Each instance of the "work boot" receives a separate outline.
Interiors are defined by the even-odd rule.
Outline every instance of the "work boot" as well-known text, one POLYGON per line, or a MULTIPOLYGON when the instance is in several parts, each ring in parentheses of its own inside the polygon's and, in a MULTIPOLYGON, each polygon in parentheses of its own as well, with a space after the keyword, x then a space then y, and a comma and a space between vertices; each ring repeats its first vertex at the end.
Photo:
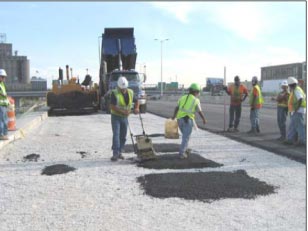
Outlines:
POLYGON ((230 126, 227 130, 227 132, 233 132, 233 128, 231 127, 230 126))
POLYGON ((248 131, 247 134, 257 134, 257 132, 255 128, 250 128, 252 129, 248 131))
POLYGON ((2 136, 0 136, 0 140, 9 140, 8 136, 4 135, 2 136))
POLYGON ((111 161, 117 161, 118 158, 114 156, 112 156, 111 159, 111 161))
POLYGON ((285 137, 281 136, 275 140, 280 141, 284 141, 285 139, 285 137))
POLYGON ((239 129, 235 128, 234 127, 234 132, 239 132, 239 129))
POLYGON ((124 157, 121 153, 118 157, 118 159, 124 160, 124 157))
POLYGON ((293 142, 289 140, 285 140, 284 142, 283 140, 283 144, 288 145, 293 145, 293 142))
POLYGON ((259 133, 260 133, 260 127, 258 125, 256 128, 256 132, 259 133))
POLYGON ((179 155, 180 157, 180 159, 187 159, 188 157, 186 153, 181 154, 179 155))

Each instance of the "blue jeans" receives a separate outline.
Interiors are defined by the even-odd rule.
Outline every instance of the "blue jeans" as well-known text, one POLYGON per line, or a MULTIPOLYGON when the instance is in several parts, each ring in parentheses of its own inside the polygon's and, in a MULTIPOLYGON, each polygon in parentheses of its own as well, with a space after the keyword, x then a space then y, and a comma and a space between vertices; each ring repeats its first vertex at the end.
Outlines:
POLYGON ((7 125, 8 121, 7 112, 7 107, 5 106, 0 106, 0 136, 7 135, 8 133, 7 125))
POLYGON ((251 125, 252 129, 256 129, 259 128, 259 110, 261 109, 257 109, 255 108, 254 110, 250 110, 250 117, 251 125))
POLYGON ((191 133, 192 133, 193 121, 192 119, 188 119, 186 123, 184 118, 179 118, 178 121, 179 128, 182 134, 182 141, 180 147, 179 154, 182 155, 183 155, 186 150, 188 146, 189 141, 191 133))
POLYGON ((118 157, 121 153, 125 145, 126 139, 128 122, 128 118, 127 117, 123 117, 111 114, 111 120, 113 135, 113 140, 112 145, 113 155, 114 157, 118 157))
POLYGON ((234 123, 234 127, 237 128, 239 124, 241 115, 241 105, 236 106, 232 105, 230 105, 229 112, 229 128, 232 128, 234 123), (234 119, 235 116, 235 121, 234 119))
POLYGON ((277 109, 277 120, 280 131, 281 137, 286 138, 286 121, 287 117, 288 109, 289 108, 285 107, 278 106, 277 109))
POLYGON ((305 130, 304 115, 306 114, 295 112, 291 115, 290 119, 290 123, 288 131, 287 140, 291 142, 295 141, 296 136, 298 136, 298 142, 302 144, 306 144, 306 134, 305 130))

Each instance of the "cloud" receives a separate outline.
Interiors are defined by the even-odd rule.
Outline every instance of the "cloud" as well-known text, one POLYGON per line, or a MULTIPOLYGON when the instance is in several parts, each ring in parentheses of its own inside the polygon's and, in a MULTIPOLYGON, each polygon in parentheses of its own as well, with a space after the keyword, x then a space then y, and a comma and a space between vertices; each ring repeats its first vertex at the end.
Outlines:
POLYGON ((189 15, 194 9, 194 7, 192 3, 186 2, 174 2, 170 3, 166 2, 155 2, 151 3, 153 6, 173 15, 176 19, 183 23, 188 23, 189 21, 189 15))
MULTIPOLYGON (((218 3, 212 2, 208 2, 204 3, 200 2, 174 2, 172 3, 164 2, 152 3, 152 5, 174 16, 178 20, 183 23, 190 23, 190 18, 196 15, 204 21, 209 22, 222 28, 237 36, 250 41, 258 40, 262 39, 265 34, 270 32, 274 26, 274 22, 267 19, 274 18, 265 11, 270 7, 265 4, 267 3, 249 2, 222 2, 218 3)), ((275 17, 275 21, 280 20, 275 17)))

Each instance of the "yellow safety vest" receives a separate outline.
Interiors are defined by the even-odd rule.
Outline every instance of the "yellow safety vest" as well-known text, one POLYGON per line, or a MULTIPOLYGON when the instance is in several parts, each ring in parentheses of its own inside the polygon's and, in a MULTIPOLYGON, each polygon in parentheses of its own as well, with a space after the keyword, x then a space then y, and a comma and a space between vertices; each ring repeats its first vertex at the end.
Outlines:
MULTIPOLYGON (((132 106, 133 98, 133 91, 131 89, 127 89, 129 97, 129 101, 127 105, 126 105, 124 97, 122 93, 122 92, 117 89, 116 89, 112 91, 115 96, 117 101, 117 105, 116 106, 121 109, 126 110, 130 110, 132 106)), ((112 114, 120 116, 125 117, 124 115, 117 112, 111 109, 111 112, 112 114)))
MULTIPOLYGON (((0 106, 7 106, 9 105, 9 101, 7 97, 5 96, 0 95, 0 106)), ((3 82, 1 82, 0 85, 0 93, 6 95, 6 91, 5 86, 3 82)))
POLYGON ((291 92, 289 97, 288 106, 288 111, 290 112, 294 112, 296 107, 297 107, 298 103, 298 99, 294 96, 294 91, 296 90, 300 91, 303 96, 303 97, 300 107, 302 107, 306 108, 306 96, 303 90, 298 86, 296 86, 296 88, 292 91, 291 92))
POLYGON ((258 85, 255 85, 251 91, 249 95, 249 104, 252 106, 260 106, 262 105, 264 101, 263 98, 260 88, 258 85), (258 93, 258 94, 254 103, 254 105, 252 105, 253 103, 253 97, 254 99, 253 90, 256 89, 258 93))
MULTIPOLYGON (((277 106, 282 107, 286 107, 287 109, 288 105, 288 101, 289 97, 288 95, 288 99, 286 101, 285 99, 280 102, 277 103, 277 106)), ((289 93, 287 92, 282 91, 279 95, 285 93, 283 94, 288 94, 289 95, 289 93)))
POLYGON ((178 105, 179 109, 176 117, 177 119, 185 117, 185 116, 189 116, 189 118, 194 119, 195 117, 196 107, 200 102, 198 98, 191 94, 190 94, 182 96, 180 99, 179 98, 178 105))

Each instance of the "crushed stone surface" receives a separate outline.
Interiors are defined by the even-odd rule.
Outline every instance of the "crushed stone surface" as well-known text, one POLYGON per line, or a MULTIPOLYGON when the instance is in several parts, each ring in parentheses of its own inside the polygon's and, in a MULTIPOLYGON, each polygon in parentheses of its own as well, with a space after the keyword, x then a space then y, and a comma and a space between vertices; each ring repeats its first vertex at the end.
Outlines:
MULTIPOLYGON (((58 230, 82 231, 87 230, 96 231, 101 230, 124 231, 171 230, 175 231, 194 230, 262 231, 266 230, 293 231, 301 231, 306 229, 306 169, 305 165, 257 148, 202 130, 193 131, 189 145, 195 153, 206 159, 224 165, 213 168, 169 169, 151 169, 138 167, 132 160, 138 157, 132 152, 123 153, 125 160, 110 162, 112 138, 110 114, 94 114, 83 116, 50 117, 26 136, 2 148, 0 154, 0 223, 1 231, 58 230), (274 193, 257 196, 253 199, 237 198, 220 198, 209 203, 177 197, 159 198, 147 195, 137 179, 152 174, 178 174, 218 172, 217 174, 233 173, 239 170, 245 171, 249 177, 276 187, 274 193), (76 171, 48 176, 40 174, 44 168, 56 164, 67 165, 76 169, 76 171), (37 161, 22 161, 24 156, 32 153, 39 153, 40 157, 37 161), (91 154, 84 158, 76 151, 83 151, 91 154)), ((164 133, 165 119, 147 113, 142 116, 146 134, 164 133)), ((130 115, 129 122, 134 134, 143 134, 138 115, 130 115)), ((154 136, 151 141, 155 144, 180 144, 181 140, 172 140, 154 136)), ((158 155, 176 154, 176 150, 171 152, 158 152, 158 155)), ((127 145, 133 144, 128 134, 127 145)))

